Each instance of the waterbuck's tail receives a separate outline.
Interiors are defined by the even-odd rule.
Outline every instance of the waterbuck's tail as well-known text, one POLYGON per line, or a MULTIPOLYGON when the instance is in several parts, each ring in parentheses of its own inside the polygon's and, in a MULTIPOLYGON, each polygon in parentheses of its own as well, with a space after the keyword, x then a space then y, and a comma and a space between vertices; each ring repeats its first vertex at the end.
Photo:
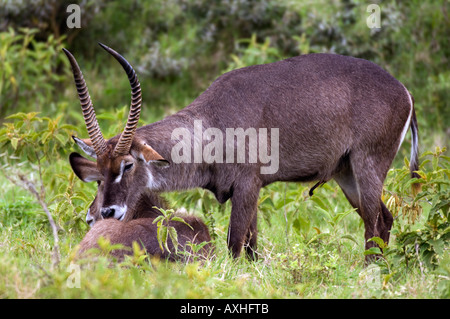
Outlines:
MULTIPOLYGON (((419 170, 418 147, 418 126, 415 111, 413 105, 412 109, 411 124, 410 124, 412 140, 411 143, 411 151, 410 166, 411 178, 422 178, 417 172, 419 170)), ((421 191, 421 184, 419 183, 412 184, 413 192, 415 195, 421 191)), ((414 100, 411 94, 411 98, 414 104, 414 100)))

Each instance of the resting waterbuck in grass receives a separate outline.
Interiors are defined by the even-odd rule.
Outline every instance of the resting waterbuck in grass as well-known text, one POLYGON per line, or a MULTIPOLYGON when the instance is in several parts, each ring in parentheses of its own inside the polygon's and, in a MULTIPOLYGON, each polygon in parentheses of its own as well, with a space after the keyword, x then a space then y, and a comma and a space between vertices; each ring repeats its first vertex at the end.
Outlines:
POLYGON ((167 248, 159 243, 157 237, 157 225, 154 218, 139 218, 124 222, 111 218, 98 221, 89 231, 82 240, 78 253, 81 257, 93 248, 99 248, 98 243, 100 236, 109 241, 111 245, 121 244, 124 248, 114 250, 109 253, 120 261, 123 261, 125 255, 133 255, 132 248, 134 241, 150 255, 166 259, 173 260, 183 259, 187 260, 194 255, 206 257, 212 251, 211 240, 207 226, 198 217, 186 215, 182 217, 185 223, 178 221, 171 221, 163 227, 172 227, 176 230, 178 243, 176 251, 170 236, 167 239, 167 248), (198 251, 193 249, 193 245, 198 245, 198 251))
MULTIPOLYGON (((162 218, 162 213, 157 207, 165 208, 166 204, 159 196, 154 196, 153 192, 147 192, 141 193, 140 197, 136 196, 134 200, 133 210, 126 212, 127 221, 120 221, 115 218, 102 219, 101 213, 102 191, 99 186, 99 193, 90 206, 87 221, 91 228, 85 236, 80 244, 80 248, 78 252, 80 256, 84 254, 92 248, 99 248, 98 243, 100 236, 108 240, 112 245, 119 244, 123 245, 124 249, 113 250, 110 254, 120 261, 127 255, 133 254, 132 247, 133 242, 135 242, 150 255, 166 259, 173 260, 183 258, 188 261, 192 255, 201 256, 207 256, 212 252, 213 248, 210 242, 211 239, 208 228, 201 219, 192 215, 182 214, 176 211, 172 217, 182 218, 184 222, 170 218, 171 220, 167 225, 167 219, 162 222, 164 227, 173 227, 176 231, 178 243, 177 248, 178 252, 177 254, 173 243, 169 235, 167 242, 169 248, 162 247, 158 241, 156 217, 162 218), (193 251, 193 245, 202 245, 198 251, 193 251)), ((71 162, 78 161, 81 157, 71 153, 71 162)), ((80 178, 87 178, 85 175, 80 178)), ((79 173, 83 174, 84 170, 79 173)))
POLYGON ((243 246, 250 257, 254 257, 257 241, 257 204, 260 188, 277 181, 292 182, 304 182, 317 181, 316 186, 333 179, 338 183, 349 201, 364 221, 366 249, 376 244, 368 239, 377 236, 388 242, 393 217, 381 200, 383 184, 389 168, 409 128, 412 132, 412 145, 410 167, 413 178, 418 167, 418 131, 412 96, 405 86, 376 64, 362 59, 332 54, 308 54, 273 63, 242 68, 221 75, 196 99, 182 110, 155 123, 136 128, 141 106, 140 86, 134 71, 127 61, 112 49, 101 45, 121 63, 128 75, 132 89, 132 101, 128 121, 122 133, 106 141, 101 134, 87 89, 80 70, 73 56, 65 50, 71 63, 90 139, 86 140, 75 139, 78 145, 88 154, 97 159, 96 164, 77 155, 77 161, 71 161, 74 172, 85 181, 98 181, 103 217, 126 219, 125 212, 132 210, 135 196, 145 192, 157 193, 201 187, 212 191, 221 204, 231 198, 232 207, 228 233, 228 247, 234 257, 239 257, 243 246))

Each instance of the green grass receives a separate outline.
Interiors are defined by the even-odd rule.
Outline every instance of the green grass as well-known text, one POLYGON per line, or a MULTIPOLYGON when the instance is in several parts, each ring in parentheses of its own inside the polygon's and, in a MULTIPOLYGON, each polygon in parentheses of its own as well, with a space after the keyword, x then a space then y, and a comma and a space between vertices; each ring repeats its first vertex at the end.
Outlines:
MULTIPOLYGON (((313 184, 275 183, 261 190, 259 201, 259 259, 253 263, 244 258, 232 259, 225 244, 231 206, 229 202, 219 205, 210 192, 203 190, 166 194, 167 200, 174 209, 184 208, 191 213, 204 218, 214 238, 215 254, 209 259, 188 264, 152 260, 138 252, 121 264, 112 263, 106 257, 95 260, 75 260, 76 248, 88 229, 84 217, 96 191, 95 183, 83 183, 75 177, 67 161, 67 154, 70 150, 65 141, 70 139, 70 132, 59 119, 39 118, 34 113, 14 115, 15 122, 7 125, 0 132, 0 139, 5 147, 5 153, 1 153, 0 211, 0 298, 283 298, 450 298, 450 226, 449 222, 450 196, 450 157, 446 156, 446 150, 436 147, 435 151, 425 151, 420 158, 421 192, 414 197, 411 193, 411 180, 407 160, 396 162, 385 181, 383 199, 395 218, 389 245, 384 249, 382 258, 369 267, 364 267, 364 226, 359 216, 355 213, 336 183, 330 182, 316 189, 312 198, 308 193, 313 184), (59 246, 60 262, 55 264, 53 256, 54 239, 46 216, 31 194, 11 184, 6 176, 19 183, 28 180, 34 183, 59 227, 59 246), (52 133, 55 138, 47 139, 52 133)), ((126 115, 124 108, 114 113, 104 113, 104 120, 114 122, 126 115)))
MULTIPOLYGON (((212 216, 215 222, 216 246, 215 255, 205 261, 186 264, 179 262, 173 263, 135 256, 131 257, 121 264, 112 264, 105 256, 95 260, 75 260, 74 253, 76 246, 82 239, 82 232, 59 231, 60 241, 61 261, 58 267, 53 268, 51 260, 53 242, 50 229, 44 222, 39 208, 27 194, 2 183, 5 191, 0 198, 0 212, 2 220, 0 247, 0 298, 240 298, 434 298, 447 297, 449 274, 426 269, 424 274, 417 263, 412 263, 407 267, 381 260, 376 265, 373 273, 364 267, 363 226, 358 215, 353 211, 334 224, 318 207, 318 200, 306 199, 301 203, 286 205, 288 225, 284 218, 284 209, 259 219, 259 259, 255 262, 250 262, 244 258, 233 260, 226 251, 226 232, 229 215, 228 207, 222 208, 213 203, 212 216), (301 231, 290 222, 298 213, 310 220, 310 227, 301 231), (298 211, 296 206, 305 207, 306 211, 298 211), (13 193, 15 202, 10 202, 13 193)), ((350 208, 344 197, 333 183, 316 191, 317 198, 328 199, 337 209, 329 215, 334 217, 350 208)), ((284 183, 271 186, 261 194, 274 194, 274 206, 283 200, 284 183)), ((285 194, 306 189, 301 185, 290 184, 285 194)), ((202 215, 200 209, 196 207, 194 213, 202 215)), ((397 219, 396 223, 405 223, 404 219, 397 219)), ((444 259, 450 260, 448 250, 444 259)))
POLYGON ((72 43, 46 32, 35 38, 37 30, 21 29, 25 17, 36 14, 33 7, 17 5, 20 16, 8 22, 9 31, 0 33, 4 76, 0 84, 0 190, 0 298, 446 298, 450 297, 449 209, 450 161, 445 166, 436 153, 424 151, 448 145, 450 74, 448 70, 448 22, 446 1, 382 2, 382 30, 371 32, 366 25, 367 3, 363 1, 304 2, 265 1, 263 6, 246 1, 219 1, 214 4, 202 1, 163 1, 141 2, 139 9, 115 0, 103 9, 93 0, 95 16, 72 43), (408 140, 401 149, 385 182, 384 200, 396 217, 390 241, 383 258, 371 267, 364 268, 363 224, 336 185, 332 182, 316 190, 314 197, 307 196, 308 185, 275 183, 261 192, 259 210, 259 260, 255 262, 230 258, 226 246, 226 236, 231 207, 229 203, 220 206, 209 192, 199 190, 167 196, 174 208, 185 207, 192 213, 204 218, 216 236, 214 258, 191 264, 160 262, 136 256, 122 264, 111 265, 107 259, 75 261, 74 251, 88 229, 84 221, 86 210, 95 193, 95 185, 83 184, 74 177, 67 160, 68 153, 75 150, 70 135, 87 136, 69 66, 60 48, 67 47, 77 57, 88 85, 104 135, 108 138, 122 131, 129 108, 129 83, 121 67, 94 44, 100 40, 121 52, 137 68, 143 91, 143 104, 140 125, 151 123, 188 105, 224 71, 252 64, 271 62, 285 57, 314 52, 333 52, 365 58, 375 62, 398 78, 413 93, 420 131, 420 147, 426 156, 420 160, 425 190, 415 198, 411 196, 409 173, 402 159, 410 156, 408 140), (53 237, 46 215, 30 194, 11 185, 3 176, 21 173, 28 178, 38 165, 42 167, 42 178, 50 211, 60 228, 59 235, 61 260, 58 267, 52 266, 53 237), (79 271, 80 288, 71 288, 73 263, 79 271), (40 111, 39 118, 35 115, 5 119, 11 113, 40 111))

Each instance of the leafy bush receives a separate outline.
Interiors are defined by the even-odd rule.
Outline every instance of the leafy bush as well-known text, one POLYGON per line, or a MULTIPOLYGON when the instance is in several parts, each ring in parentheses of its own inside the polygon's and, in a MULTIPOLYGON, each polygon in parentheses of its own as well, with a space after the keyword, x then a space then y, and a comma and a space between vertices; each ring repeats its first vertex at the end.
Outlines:
POLYGON ((79 224, 80 219, 63 210, 56 223, 49 207, 55 199, 63 199, 66 203, 57 206, 58 209, 71 207, 75 213, 80 203, 76 199, 81 199, 87 204, 89 196, 77 197, 73 189, 74 173, 67 180, 67 172, 68 168, 66 157, 62 161, 62 156, 67 154, 67 145, 71 140, 70 136, 76 128, 67 124, 61 124, 61 115, 54 119, 46 117, 38 117, 36 112, 30 113, 18 113, 10 116, 6 119, 14 119, 14 123, 4 123, 4 128, 0 129, 1 161, 2 175, 16 185, 28 191, 35 199, 46 214, 53 232, 54 246, 53 267, 59 263, 59 241, 58 236, 59 222, 64 221, 71 225, 75 222, 79 224), (64 193, 60 192, 64 189, 64 193))
POLYGON ((406 167, 391 171, 389 184, 392 188, 388 195, 387 206, 395 213, 397 218, 407 223, 397 221, 392 232, 396 237, 395 247, 397 256, 407 264, 414 262, 424 263, 429 269, 434 269, 441 264, 442 260, 450 248, 450 222, 449 218, 450 204, 450 158, 444 155, 445 149, 437 147, 435 152, 426 152, 422 154, 419 174, 423 177, 418 182, 405 177, 406 167), (414 197, 408 194, 411 183, 421 182, 422 191, 414 197), (431 163, 431 170, 425 169, 431 163), (392 177, 393 173, 397 176, 393 181, 392 177))
POLYGON ((296 44, 291 35, 298 35, 302 33, 301 17, 295 10, 289 10, 289 5, 283 2, 269 1, 259 1, 247 0, 231 1, 219 0, 215 1, 199 0, 194 1, 179 1, 184 12, 200 23, 199 34, 204 41, 212 44, 216 48, 222 46, 231 50, 235 45, 236 40, 249 37, 255 35, 259 41, 269 38, 271 42, 277 46, 283 52, 291 54, 296 51, 296 44))
POLYGON ((232 61, 224 72, 227 72, 239 68, 245 67, 250 65, 270 63, 282 59, 281 53, 279 51, 276 47, 271 46, 270 39, 266 38, 263 44, 258 43, 256 35, 252 35, 251 39, 244 39, 237 42, 241 45, 243 44, 245 45, 239 48, 237 54, 231 54, 232 61))
POLYGON ((33 109, 38 111, 42 111, 44 104, 47 108, 51 105, 47 103, 52 100, 53 96, 57 90, 57 84, 62 82, 64 78, 56 70, 61 58, 62 39, 56 39, 52 36, 49 36, 46 42, 35 41, 34 37, 38 30, 34 29, 22 29, 18 32, 10 28, 8 32, 0 32, 0 80, 0 119, 6 114, 21 110, 25 105, 28 111, 33 109))

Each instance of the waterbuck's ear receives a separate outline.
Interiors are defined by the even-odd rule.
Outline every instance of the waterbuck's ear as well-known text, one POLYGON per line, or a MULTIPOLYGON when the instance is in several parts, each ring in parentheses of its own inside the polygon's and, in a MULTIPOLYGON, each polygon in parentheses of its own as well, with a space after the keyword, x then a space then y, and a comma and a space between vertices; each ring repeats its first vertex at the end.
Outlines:
POLYGON ((169 161, 165 159, 157 152, 150 146, 147 143, 143 142, 137 142, 135 148, 134 146, 131 150, 132 155, 143 160, 147 163, 156 165, 162 167, 166 167, 170 165, 169 161))
POLYGON ((78 146, 89 156, 96 159, 97 157, 97 156, 93 147, 93 145, 90 139, 80 139, 74 136, 72 136, 73 139, 78 146))
POLYGON ((74 172, 77 176, 79 178, 84 182, 99 181, 103 180, 103 177, 98 170, 96 162, 91 161, 85 158, 77 153, 71 153, 69 159, 72 168, 74 172))

